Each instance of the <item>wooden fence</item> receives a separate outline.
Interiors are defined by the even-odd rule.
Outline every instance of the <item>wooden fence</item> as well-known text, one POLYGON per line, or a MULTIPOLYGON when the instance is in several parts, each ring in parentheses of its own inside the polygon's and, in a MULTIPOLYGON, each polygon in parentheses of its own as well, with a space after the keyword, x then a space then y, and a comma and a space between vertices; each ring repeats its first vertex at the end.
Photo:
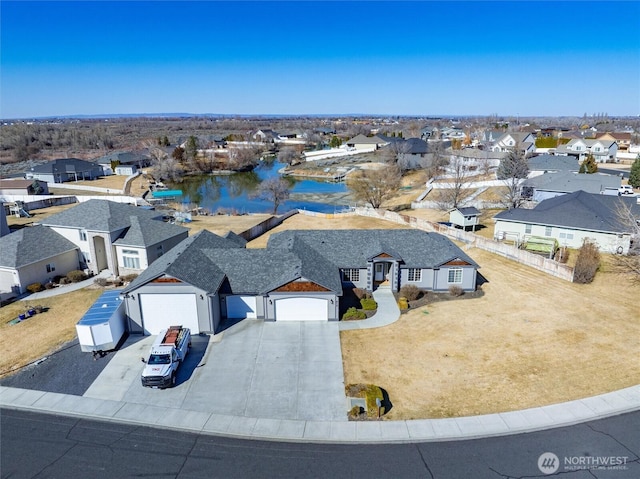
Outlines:
POLYGON ((298 214, 298 210, 293 210, 279 216, 272 216, 261 222, 249 229, 239 233, 239 236, 243 237, 245 240, 250 241, 259 236, 281 224, 285 220, 293 215, 298 214))
POLYGON ((476 247, 497 254, 567 281, 573 281, 573 268, 569 266, 530 252, 519 249, 514 245, 503 243, 479 236, 474 233, 402 214, 384 210, 376 210, 372 208, 359 208, 355 208, 355 213, 362 216, 373 217, 411 226, 415 228, 430 232, 436 232, 466 243, 470 247, 476 247))

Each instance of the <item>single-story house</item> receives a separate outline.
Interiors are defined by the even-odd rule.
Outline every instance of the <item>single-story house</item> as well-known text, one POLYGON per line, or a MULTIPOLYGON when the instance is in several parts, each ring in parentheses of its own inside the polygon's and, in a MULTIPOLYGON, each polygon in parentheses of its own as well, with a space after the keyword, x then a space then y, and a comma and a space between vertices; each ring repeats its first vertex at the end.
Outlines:
POLYGON ((358 287, 371 291, 382 285, 397 292, 403 284, 412 284, 424 290, 445 291, 454 285, 466 291, 475 290, 478 265, 450 240, 439 234, 408 229, 392 230, 287 231, 272 235, 265 249, 246 249, 242 239, 232 234, 224 238, 204 230, 184 241, 150 266, 123 290, 131 333, 154 334, 171 324, 180 323, 191 328, 193 332, 217 332, 224 318, 239 319, 249 318, 269 321, 338 321, 340 312, 340 301, 344 288, 358 287))
POLYGON ((34 179, 41 180, 50 183, 61 183, 71 181, 92 180, 104 175, 102 167, 99 164, 75 158, 67 158, 53 160, 38 166, 34 166, 30 170, 25 172, 25 179, 34 179))
POLYGON ((151 161, 149 156, 142 152, 136 152, 130 151, 128 152, 114 152, 94 160, 97 163, 102 167, 104 175, 124 175, 129 176, 136 173, 137 170, 150 165, 151 161))
POLYGON ((269 129, 259 129, 251 134, 251 139, 258 141, 271 143, 275 142, 278 138, 279 134, 273 130, 269 129))
POLYGON ((49 195, 48 184, 44 181, 33 179, 35 180, 15 179, 0 179, 0 195, 49 195))
POLYGON ((0 292, 5 293, 10 292, 16 295, 26 292, 26 287, 33 283, 47 283, 58 275, 64 276, 70 271, 79 269, 79 248, 73 243, 49 228, 42 226, 23 227, 9 234, 0 237, 0 292))
POLYGON ((465 207, 461 208, 457 208, 450 211, 449 216, 449 220, 451 224, 459 227, 465 230, 470 227, 475 231, 477 225, 479 225, 479 220, 481 213, 477 208, 473 207, 465 207))
POLYGON ((572 193, 544 200, 533 209, 511 209, 495 215, 494 237, 499 238, 516 239, 521 245, 531 236, 555 238, 561 247, 580 248, 584 239, 589 238, 595 241, 601 251, 609 253, 628 254, 631 240, 631 232, 629 227, 620 221, 618 212, 620 203, 628 205, 640 221, 640 207, 633 198, 627 198, 589 193, 582 191, 572 193))
POLYGON ((186 238, 189 230, 181 226, 162 222, 162 213, 112 201, 95 199, 82 203, 67 210, 44 219, 42 224, 66 238, 78 247, 81 253, 81 265, 96 274, 105 269, 116 275, 139 273, 160 257, 186 238))
POLYGON ((531 178, 550 172, 578 172, 580 167, 579 164, 574 157, 572 157, 561 155, 554 155, 545 154, 531 157, 527 160, 530 172, 528 177, 531 178))
POLYGON ((364 150, 371 151, 376 150, 385 145, 389 142, 378 136, 369 137, 362 134, 360 134, 355 137, 351 139, 346 141, 347 146, 353 148, 357 150, 364 150))
POLYGON ((532 199, 539 202, 557 196, 582 190, 589 193, 608 195, 618 195, 618 189, 621 185, 621 178, 618 176, 596 173, 592 174, 582 174, 570 171, 548 172, 532 178, 526 179, 522 184, 522 193, 523 197, 532 199))

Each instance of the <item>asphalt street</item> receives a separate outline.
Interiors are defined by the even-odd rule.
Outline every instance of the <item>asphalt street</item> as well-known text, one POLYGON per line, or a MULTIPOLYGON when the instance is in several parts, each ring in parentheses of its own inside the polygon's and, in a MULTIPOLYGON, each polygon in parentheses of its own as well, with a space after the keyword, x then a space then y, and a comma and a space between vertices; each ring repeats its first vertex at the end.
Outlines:
POLYGON ((2 446, 0 455, 2 478, 62 478, 66 479, 147 477, 156 478, 356 478, 365 477, 380 478, 483 479, 561 476, 570 479, 596 478, 637 479, 640 475, 640 411, 573 426, 514 436, 507 436, 465 441, 383 445, 339 445, 249 441, 60 416, 2 409, 0 439, 2 446), (553 453, 559 461, 548 463, 559 470, 542 472, 537 462, 543 453, 553 453))

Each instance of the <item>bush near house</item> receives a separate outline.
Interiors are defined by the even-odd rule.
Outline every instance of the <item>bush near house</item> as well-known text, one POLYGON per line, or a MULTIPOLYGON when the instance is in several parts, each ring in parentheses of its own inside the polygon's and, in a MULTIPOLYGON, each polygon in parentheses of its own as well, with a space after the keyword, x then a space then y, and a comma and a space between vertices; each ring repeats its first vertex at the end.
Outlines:
POLYGON ((41 283, 31 283, 33 284, 29 284, 26 288, 30 293, 34 293, 39 292, 43 290, 43 287, 41 283))
POLYGON ((71 282, 76 283, 82 281, 86 279, 87 279, 87 275, 83 272, 79 270, 73 270, 66 274, 67 279, 71 282))
POLYGON ((359 320, 364 319, 366 318, 366 314, 362 311, 360 311, 354 307, 350 307, 343 315, 342 320, 359 320))
POLYGON ((464 292, 462 288, 458 286, 455 285, 451 285, 449 288, 449 294, 456 297, 461 296, 464 292))
POLYGON ((600 266, 600 254, 597 245, 586 238, 579 250, 574 269, 574 277, 573 282, 581 284, 587 284, 592 282, 600 266))
POLYGON ((405 297, 409 301, 413 301, 419 298, 421 294, 421 290, 416 286, 412 284, 406 284, 401 287, 399 292, 400 296, 405 297))
POLYGON ((377 308, 377 304, 375 300, 371 298, 362 298, 360 301, 363 310, 374 310, 377 308))

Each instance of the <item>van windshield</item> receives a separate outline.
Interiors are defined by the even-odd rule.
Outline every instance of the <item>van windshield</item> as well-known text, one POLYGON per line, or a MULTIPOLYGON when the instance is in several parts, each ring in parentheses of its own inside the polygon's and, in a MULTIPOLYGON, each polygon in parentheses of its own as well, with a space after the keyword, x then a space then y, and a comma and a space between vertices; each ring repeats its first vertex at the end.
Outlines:
POLYGON ((153 354, 149 356, 148 364, 170 364, 170 355, 168 354, 153 354))

